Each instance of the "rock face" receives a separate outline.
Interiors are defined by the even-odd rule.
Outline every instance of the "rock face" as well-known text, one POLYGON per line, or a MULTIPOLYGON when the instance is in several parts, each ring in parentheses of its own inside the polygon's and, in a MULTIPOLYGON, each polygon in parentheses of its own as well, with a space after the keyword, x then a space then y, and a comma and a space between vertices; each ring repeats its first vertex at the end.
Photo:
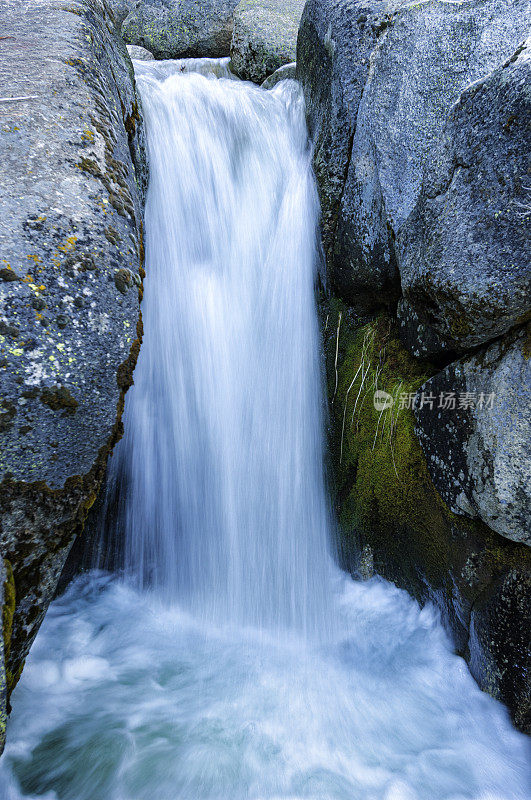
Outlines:
POLYGON ((234 16, 234 27, 231 46, 231 65, 234 72, 241 78, 259 83, 281 66, 295 61, 298 29, 304 6, 304 0, 242 0, 236 8, 234 16))
POLYGON ((323 210, 324 241, 332 287, 350 303, 366 310, 397 301, 400 293, 395 241, 419 198, 424 168, 433 160, 447 115, 465 87, 487 75, 512 54, 527 34, 531 20, 531 10, 526 0, 471 0, 465 3, 431 0, 394 3, 308 0, 302 19, 297 53, 298 75, 305 89, 310 129, 315 141, 315 164, 323 210))
POLYGON ((0 385, 0 550, 13 577, 11 594, 16 600, 6 642, 8 690, 12 688, 50 601, 67 554, 98 491, 110 449, 120 436, 124 394, 130 384, 141 337, 140 299, 143 273, 142 206, 146 181, 143 132, 131 61, 103 1, 87 0, 65 8, 53 0, 45 0, 33 6, 3 1, 0 76, 3 98, 14 98, 0 104, 0 218, 0 385))
POLYGON ((123 21, 131 11, 137 4, 138 0, 109 0, 109 3, 114 19, 115 26, 120 27, 123 21))
POLYGON ((130 57, 132 59, 147 61, 154 60, 154 56, 146 49, 142 47, 133 45, 127 45, 127 49, 130 57))
POLYGON ((478 597, 471 612, 469 649, 470 653, 469 665, 472 673, 480 686, 498 699, 506 702, 515 711, 515 722, 521 730, 531 733, 531 682, 529 678, 531 629, 529 606, 531 595, 531 571, 515 568, 500 576, 487 592, 478 597), (521 670, 521 679, 515 681, 515 674, 521 670))
POLYGON ((417 431, 433 481, 440 495, 454 513, 480 518, 493 530, 514 541, 531 545, 531 416, 531 325, 514 336, 496 343, 474 355, 452 364, 436 375, 423 386, 417 398, 415 413, 418 425, 417 431))
POLYGON ((404 299, 400 314, 407 343, 419 355, 431 357, 451 350, 460 353, 494 339, 531 316, 531 165, 529 150, 531 99, 528 88, 531 80, 531 40, 504 65, 465 91, 451 112, 434 158, 428 167, 419 201, 399 237, 399 262, 404 299))
MULTIPOLYGON (((418 426, 412 406, 419 389, 435 394, 446 373, 429 378, 437 369, 412 357, 399 341, 397 322, 385 314, 363 325, 352 310, 336 298, 327 298, 320 304, 323 322, 330 421, 329 457, 333 498, 339 525, 340 557, 343 565, 360 577, 369 577, 372 570, 410 591, 422 603, 429 601, 436 605, 458 652, 466 659, 480 686, 508 705, 517 726, 531 733, 531 679, 528 667, 531 626, 531 548, 500 536, 480 519, 455 514, 435 487, 430 453, 435 453, 436 469, 444 470, 439 487, 449 478, 451 459, 443 444, 450 439, 450 449, 458 455, 463 444, 473 454, 472 440, 481 443, 477 430, 483 425, 487 444, 482 444, 484 460, 470 463, 485 487, 485 501, 505 510, 505 518, 514 522, 530 500, 523 473, 519 487, 528 495, 526 500, 514 482, 516 468, 529 471, 530 458, 525 459, 526 400, 512 418, 507 411, 516 400, 517 389, 502 385, 514 368, 517 344, 500 359, 499 354, 489 352, 493 380, 501 394, 499 411, 487 411, 477 423, 469 412, 477 431, 458 413, 456 429, 447 433, 436 409, 426 407, 422 419, 438 444, 424 454, 416 434, 418 426), (386 391, 393 401, 383 412, 373 404, 375 389, 386 391), (489 415, 496 414, 502 439, 498 454, 489 415), (509 493, 519 504, 510 509, 502 505, 509 493), (516 425, 513 431, 503 429, 504 423, 516 425), (504 473, 502 452, 509 460, 504 473), (488 456, 494 456, 494 477, 488 456)), ((489 373, 484 363, 470 390, 481 387, 489 373)), ((447 382, 460 393, 452 378, 447 382)))
MULTIPOLYGON (((338 293, 351 303, 359 302, 362 282, 353 280, 354 259, 350 257, 343 264, 339 256, 339 240, 336 235, 339 222, 340 207, 350 163, 358 107, 367 78, 369 58, 377 42, 378 13, 383 11, 385 4, 381 2, 363 3, 339 2, 331 4, 320 0, 308 0, 302 16, 297 47, 297 77, 302 85, 306 103, 309 132, 314 144, 314 166, 321 202, 323 243, 331 282, 338 293)), ((390 261, 389 248, 385 254, 382 250, 380 268, 375 268, 373 280, 394 294, 398 279, 396 265, 390 261)), ((371 291, 367 286, 369 305, 371 291)))
MULTIPOLYGON (((122 33, 127 43, 141 46, 149 50, 157 59, 165 59, 189 57, 217 57, 228 56, 230 48, 233 26, 233 14, 238 0, 137 0, 131 3, 129 12, 122 21, 122 33)), ((118 17, 122 16, 118 8, 118 17)))

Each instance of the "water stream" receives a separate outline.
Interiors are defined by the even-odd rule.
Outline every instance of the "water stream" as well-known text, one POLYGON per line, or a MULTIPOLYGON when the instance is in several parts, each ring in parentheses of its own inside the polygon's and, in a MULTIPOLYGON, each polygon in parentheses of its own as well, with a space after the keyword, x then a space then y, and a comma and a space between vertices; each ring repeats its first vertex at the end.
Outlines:
POLYGON ((125 533, 125 571, 120 577, 96 571, 77 579, 49 610, 14 696, 6 752, 0 768, 0 797, 10 800, 465 800, 524 800, 530 797, 526 764, 529 740, 512 730, 506 710, 477 689, 463 661, 454 655, 433 608, 421 609, 403 592, 378 579, 358 584, 338 571, 330 554, 332 534, 323 476, 323 439, 318 333, 313 294, 316 265, 318 204, 310 164, 301 91, 289 80, 267 92, 231 78, 226 61, 136 62, 147 127, 151 178, 146 213, 147 274, 143 307, 145 339, 126 406, 124 437, 110 463, 110 482, 123 486, 118 522, 125 533))
POLYGON ((275 93, 260 92, 239 81, 219 80, 181 71, 160 82, 169 66, 138 66, 148 128, 151 183, 146 213, 148 273, 145 302, 145 343, 128 409, 126 440, 121 452, 130 487, 126 508, 127 571, 204 619, 222 624, 250 624, 269 629, 322 631, 329 593, 328 524, 322 470, 318 343, 313 287, 317 234, 317 200, 310 170, 301 98, 293 82, 275 93))

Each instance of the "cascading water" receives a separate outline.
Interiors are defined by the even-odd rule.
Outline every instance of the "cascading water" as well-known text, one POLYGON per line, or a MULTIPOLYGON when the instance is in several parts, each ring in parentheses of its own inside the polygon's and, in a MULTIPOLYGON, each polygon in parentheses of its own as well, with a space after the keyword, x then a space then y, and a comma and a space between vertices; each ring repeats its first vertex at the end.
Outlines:
POLYGON ((218 622, 317 631, 322 629, 329 591, 328 528, 322 470, 318 345, 313 286, 316 251, 317 198, 311 175, 301 95, 292 81, 277 93, 252 91, 241 81, 209 80, 193 71, 183 76, 182 64, 162 83, 169 66, 142 66, 137 69, 149 134, 150 188, 146 211, 147 277, 144 307, 145 337, 128 411, 122 456, 130 488, 125 507, 129 570, 179 601, 196 614, 218 622))
POLYGON ((524 800, 529 797, 526 772, 527 740, 512 729, 504 709, 477 689, 462 660, 453 655, 433 608, 420 609, 406 594, 378 579, 356 584, 333 568, 327 551, 330 529, 323 485, 317 328, 313 303, 317 204, 310 169, 300 91, 289 81, 267 92, 231 79, 225 61, 136 63, 147 121, 151 178, 147 210, 147 275, 143 307, 145 339, 126 410, 126 434, 113 459, 111 472, 124 487, 120 517, 126 540, 126 580, 95 572, 76 581, 50 609, 15 693, 7 747, 0 772, 0 797, 10 800, 376 800, 524 800))

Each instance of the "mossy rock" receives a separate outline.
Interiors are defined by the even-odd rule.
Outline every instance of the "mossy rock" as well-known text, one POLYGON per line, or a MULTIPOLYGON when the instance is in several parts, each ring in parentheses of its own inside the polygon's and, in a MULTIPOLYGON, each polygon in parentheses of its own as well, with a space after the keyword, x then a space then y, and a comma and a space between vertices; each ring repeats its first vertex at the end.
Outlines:
POLYGON ((233 13, 238 0, 141 0, 133 3, 126 0, 115 0, 115 4, 125 6, 119 16, 123 20, 121 28, 123 37, 128 44, 145 48, 158 59, 167 59, 191 57, 223 57, 229 55, 233 25, 233 13))
MULTIPOLYGON (((340 562, 354 573, 366 575, 369 563, 376 572, 406 589, 421 603, 432 601, 440 610, 443 622, 455 642, 456 650, 470 661, 470 618, 481 598, 490 615, 482 617, 482 660, 500 662, 504 658, 495 627, 504 626, 507 649, 522 651, 522 631, 529 630, 530 615, 520 600, 517 614, 513 603, 504 619, 496 620, 490 610, 500 585, 516 569, 528 595, 531 584, 531 550, 503 539, 481 522, 467 520, 450 512, 433 485, 415 430, 415 420, 411 406, 416 391, 437 371, 431 364, 414 360, 400 343, 395 322, 386 314, 365 321, 335 297, 321 303, 326 361, 327 392, 329 404, 329 454, 332 489, 339 525, 340 562), (385 391, 390 407, 375 407, 374 392, 385 391), (487 654, 489 637, 497 645, 487 654)), ((520 658, 519 663, 489 671, 488 680, 478 668, 473 671, 481 686, 509 705, 515 719, 525 727, 523 708, 529 693, 529 676, 520 658)))
POLYGON ((234 11, 234 25, 231 46, 231 68, 240 78, 260 84, 269 76, 284 65, 292 63, 296 60, 297 37, 299 25, 304 6, 304 0, 241 0, 234 11))
POLYGON ((15 605, 15 587, 12 567, 8 560, 4 559, 0 564, 0 601, 2 605, 2 622, 3 634, 0 646, 0 754, 4 750, 8 708, 8 697, 11 689, 12 677, 7 667, 7 661, 9 654, 15 605))

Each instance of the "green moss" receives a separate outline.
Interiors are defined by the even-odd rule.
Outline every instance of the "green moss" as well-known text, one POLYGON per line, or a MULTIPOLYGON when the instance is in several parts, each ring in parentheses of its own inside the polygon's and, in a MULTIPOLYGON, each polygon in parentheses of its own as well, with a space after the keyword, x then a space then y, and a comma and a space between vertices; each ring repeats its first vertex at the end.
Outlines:
POLYGON ((368 539, 378 562, 380 553, 385 552, 387 560, 400 562, 409 571, 416 571, 419 553, 411 540, 405 551, 403 539, 408 529, 414 526, 422 542, 422 559, 428 572, 439 571, 441 562, 445 561, 446 537, 434 536, 434 529, 447 528, 446 511, 430 480, 421 448, 414 431, 414 417, 411 408, 411 398, 432 373, 430 368, 413 360, 401 345, 390 319, 383 315, 358 328, 353 327, 344 311, 339 336, 344 338, 343 349, 338 348, 337 387, 335 362, 332 376, 334 388, 329 385, 329 393, 332 397, 333 432, 333 456, 339 501, 339 520, 341 528, 347 536, 358 535, 368 539), (382 389, 394 399, 388 410, 375 409, 374 392, 382 389), (405 556, 410 565, 404 565, 405 556))
POLYGON ((124 116, 124 126, 130 140, 136 135, 136 129, 137 125, 141 120, 140 112, 139 111, 137 102, 135 101, 132 105, 131 112, 124 116))
POLYGON ((415 421, 410 399, 436 370, 430 364, 414 360, 401 345, 395 323, 386 314, 368 321, 357 318, 354 312, 334 297, 321 303, 326 361, 327 391, 330 411, 329 454, 333 496, 339 523, 339 546, 341 563, 364 579, 376 572, 406 589, 421 602, 430 600, 439 608, 444 623, 453 638, 456 649, 472 664, 475 677, 482 688, 508 704, 515 721, 521 730, 529 730, 529 678, 525 671, 523 652, 529 647, 524 633, 529 627, 528 596, 531 583, 531 549, 502 538, 481 522, 453 514, 441 499, 431 480, 424 454, 415 433, 415 421), (382 411, 374 407, 374 391, 384 391, 394 399, 392 405, 382 411), (470 637, 471 616, 474 611, 476 637, 472 645, 470 637), (503 587, 517 585, 524 600, 519 602, 517 590, 503 587))
POLYGON ((15 584, 12 566, 8 559, 4 559, 5 577, 3 589, 2 625, 3 631, 3 663, 0 672, 0 696, 1 700, 0 711, 0 754, 4 749, 7 718, 9 711, 9 697, 20 675, 21 668, 18 675, 13 676, 7 666, 11 648, 11 642, 16 601, 15 584))
POLYGON ((382 315, 362 325, 340 301, 332 299, 325 306, 327 386, 331 418, 330 433, 330 455, 342 550, 348 563, 356 565, 364 547, 369 546, 374 556, 374 570, 410 590, 420 601, 432 597, 441 590, 450 604, 454 601, 471 606, 480 592, 498 575, 516 565, 529 564, 530 558, 526 550, 498 536, 481 523, 453 514, 439 496, 431 480, 423 452, 415 432, 415 421, 410 399, 436 370, 429 364, 414 360, 400 343, 396 326, 388 316, 382 315), (382 412, 374 407, 375 390, 383 390, 393 397, 393 404, 382 412))
MULTIPOLYGON (((21 674, 23 665, 21 665, 16 674, 12 674, 7 666, 9 659, 11 648, 11 641, 13 629, 13 623, 16 606, 16 593, 14 575, 11 563, 8 559, 4 559, 6 577, 3 588, 4 596, 4 601, 2 611, 3 640, 5 671, 7 696, 8 698, 16 685, 21 674)), ((1 729, 1 720, 0 722, 0 731, 1 729)))
POLYGON ((54 411, 61 410, 68 414, 74 414, 79 404, 73 396, 68 388, 60 385, 57 385, 49 388, 44 388, 41 392, 41 402, 49 407, 54 411))
POLYGON ((473 333, 473 328, 467 320, 465 314, 459 314, 450 312, 448 313, 450 330, 452 336, 458 338, 465 337, 473 333))
POLYGON ((523 351, 524 358, 528 361, 531 356, 531 323, 528 323, 526 327, 526 337, 524 342, 523 351))
POLYGON ((4 655, 6 659, 9 655, 14 612, 15 610, 15 584, 12 566, 9 560, 4 559, 4 564, 6 572, 6 579, 4 583, 4 602, 2 612, 3 635, 4 649, 4 655))
POLYGON ((103 177, 102 172, 98 164, 95 159, 84 156, 82 156, 79 161, 77 166, 84 171, 100 179, 103 177))

